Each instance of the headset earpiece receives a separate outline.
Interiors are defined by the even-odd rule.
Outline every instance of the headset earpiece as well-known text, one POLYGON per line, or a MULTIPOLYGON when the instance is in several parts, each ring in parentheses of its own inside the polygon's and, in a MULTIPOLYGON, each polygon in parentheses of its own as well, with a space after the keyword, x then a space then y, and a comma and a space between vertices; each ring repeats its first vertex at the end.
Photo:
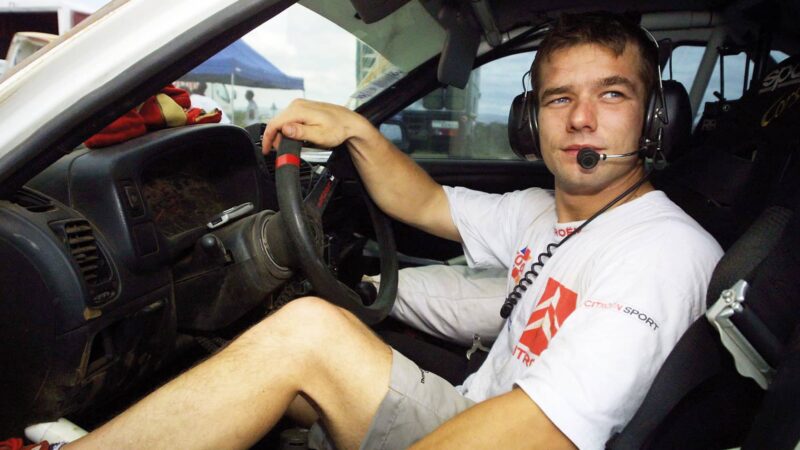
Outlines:
POLYGON ((532 155, 538 158, 542 157, 539 151, 538 132, 538 123, 536 101, 532 90, 528 90, 525 84, 525 77, 529 76, 530 71, 524 74, 522 82, 523 86, 523 92, 515 97, 512 103, 510 110, 508 122, 508 135, 510 146, 517 156, 523 159, 528 159, 532 155))
POLYGON ((541 158, 541 150, 539 144, 538 115, 538 99, 535 98, 535 93, 531 90, 527 95, 529 127, 532 142, 531 153, 537 158, 541 158))
MULTIPOLYGON (((656 62, 655 67, 657 72, 655 83, 647 103, 647 107, 644 119, 643 128, 640 140, 640 148, 642 153, 642 157, 647 161, 665 162, 662 150, 663 138, 663 129, 669 122, 666 105, 662 78, 661 77, 661 65, 658 59, 660 52, 659 43, 651 33, 644 27, 639 27, 654 46, 656 50, 656 62)), ((656 168, 660 168, 660 164, 656 164, 656 168)))

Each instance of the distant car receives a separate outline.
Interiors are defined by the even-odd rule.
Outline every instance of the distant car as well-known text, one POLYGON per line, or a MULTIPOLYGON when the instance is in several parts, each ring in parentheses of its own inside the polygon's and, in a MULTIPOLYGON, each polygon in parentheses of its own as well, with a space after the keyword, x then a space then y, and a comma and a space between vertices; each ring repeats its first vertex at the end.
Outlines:
MULTIPOLYGON (((330 186, 315 183, 329 167, 341 181, 327 208, 317 208, 322 221, 311 226, 314 254, 348 289, 330 291, 330 279, 310 274, 305 261, 277 264, 273 252, 292 255, 286 227, 272 213, 279 210, 278 192, 294 185, 276 180, 274 156, 260 157, 260 129, 211 124, 166 129, 93 151, 82 142, 262 22, 269 26, 293 3, 279 0, 202 2, 181 0, 117 0, 85 20, 73 34, 56 38, 52 46, 19 66, 0 85, 0 349, 5 366, 1 374, 0 437, 20 435, 25 426, 65 417, 90 430, 157 384, 221 346, 251 324, 303 293, 331 293, 370 323, 384 318, 391 303, 373 307, 353 301, 363 271, 377 272, 390 255, 406 266, 423 262, 443 262, 462 254, 461 247, 375 215, 373 219, 345 151, 335 151, 326 163, 319 153, 302 167, 303 190, 314 199, 327 198, 330 186), (397 253, 391 251, 389 233, 394 232, 397 253)), ((476 1, 444 2, 373 2, 310 0, 300 3, 355 40, 355 36, 392 63, 388 73, 354 95, 359 112, 382 129, 440 183, 501 193, 533 186, 552 187, 554 181, 542 162, 518 160, 508 147, 507 110, 522 86, 544 26, 561 12, 603 8, 634 13, 662 44, 664 77, 680 80, 688 91, 695 130, 681 149, 684 158, 699 158, 684 172, 666 172, 656 180, 666 186, 692 186, 675 198, 728 249, 786 182, 800 176, 790 157, 799 138, 797 90, 800 30, 791 19, 800 13, 792 2, 710 0, 693 2, 653 0, 630 2, 563 0, 559 2, 476 1), (440 78, 464 87, 472 69, 481 71, 468 107, 418 110, 419 100, 443 86, 440 78), (475 36, 476 56, 454 51, 454 36, 475 36), (409 118, 422 116, 428 129, 416 134, 409 118), (468 118, 436 116, 469 109, 468 118)), ((334 86, 332 61, 346 59, 333 52, 330 59, 288 55, 304 67, 307 93, 314 82, 334 86)), ((53 39, 26 33, 17 43, 11 60, 18 61, 53 39)), ((301 31, 299 38, 325 50, 331 36, 314 34, 304 23, 285 21, 278 28, 301 31)), ((726 430, 728 447, 741 445, 751 422, 726 430)), ((355 71, 349 62, 341 71, 348 81, 355 71)), ((698 430, 710 434, 701 417, 695 417, 698 430)), ((261 446, 274 445, 274 432, 261 446)))

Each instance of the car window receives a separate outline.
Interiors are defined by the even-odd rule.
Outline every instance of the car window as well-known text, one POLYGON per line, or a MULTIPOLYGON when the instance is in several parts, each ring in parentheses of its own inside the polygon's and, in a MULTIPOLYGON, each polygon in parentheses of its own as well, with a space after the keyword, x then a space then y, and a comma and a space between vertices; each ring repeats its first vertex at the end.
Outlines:
POLYGON ((789 55, 781 51, 776 50, 772 50, 770 53, 771 58, 773 59, 775 63, 779 63, 788 58, 790 56, 789 55))
MULTIPOLYGON (((745 52, 724 56, 722 63, 724 67, 724 81, 721 76, 721 65, 718 59, 704 94, 701 105, 705 105, 706 102, 714 102, 719 100, 715 92, 722 96, 727 100, 734 100, 739 98, 744 94, 745 68, 746 64, 749 70, 747 79, 751 81, 754 65, 752 61, 747 65, 745 52)), ((672 78, 680 82, 690 91, 705 50, 705 46, 681 45, 674 49, 670 60, 663 69, 663 78, 668 79, 672 78)), ((695 116, 696 123, 703 111, 699 111, 695 116)))
POLYGON ((516 159, 509 145, 507 134, 507 121, 510 106, 514 97, 523 91, 522 76, 528 71, 535 52, 528 52, 498 59, 472 71, 469 81, 464 90, 451 87, 437 89, 417 101, 388 121, 381 130, 393 134, 390 138, 406 152, 416 158, 485 159, 516 159), (400 129, 405 139, 399 140, 400 129), (386 128, 389 124, 396 128, 386 128))
MULTIPOLYGON (((304 6, 296 3, 177 80, 177 86, 193 91, 198 88, 201 82, 207 83, 204 96, 210 98, 235 124, 245 126, 255 122, 267 122, 296 98, 305 98, 347 106, 353 110, 404 76, 409 69, 428 59, 436 51, 428 48, 396 50, 397 46, 392 44, 392 35, 374 26, 363 32, 357 29, 347 30, 332 20, 354 20, 350 17, 338 17, 331 13, 332 21, 315 12, 330 7, 321 1, 306 1, 304 6), (382 54, 375 47, 384 49, 382 54)), ((360 26, 358 21, 344 26, 360 26)))

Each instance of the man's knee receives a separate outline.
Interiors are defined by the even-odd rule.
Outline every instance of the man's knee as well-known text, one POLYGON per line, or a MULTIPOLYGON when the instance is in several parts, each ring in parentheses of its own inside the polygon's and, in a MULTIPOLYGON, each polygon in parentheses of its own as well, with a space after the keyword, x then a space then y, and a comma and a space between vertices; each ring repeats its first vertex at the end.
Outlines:
POLYGON ((321 298, 309 296, 296 299, 286 305, 274 314, 276 322, 301 330, 307 334, 321 332, 334 331, 343 326, 347 327, 351 321, 350 317, 354 317, 351 313, 321 298))
MULTIPOLYGON (((303 297, 292 301, 275 313, 255 326, 248 332, 249 338, 258 341, 278 340, 283 345, 296 351, 318 349, 321 343, 329 343, 334 339, 340 339, 346 336, 349 331, 353 331, 358 325, 357 321, 352 314, 318 297, 303 297)), ((270 341, 263 344, 270 345, 270 341)))

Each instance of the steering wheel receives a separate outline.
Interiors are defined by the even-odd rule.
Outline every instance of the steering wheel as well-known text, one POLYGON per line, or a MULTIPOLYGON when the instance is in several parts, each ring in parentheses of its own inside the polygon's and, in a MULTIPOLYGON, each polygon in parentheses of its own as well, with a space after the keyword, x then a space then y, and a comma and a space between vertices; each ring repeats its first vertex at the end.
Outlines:
POLYGON ((322 215, 339 181, 338 177, 329 169, 336 158, 350 156, 345 152, 333 152, 319 181, 305 199, 302 200, 299 174, 301 142, 283 137, 277 151, 275 168, 279 207, 284 230, 295 252, 292 258, 295 264, 300 266, 321 297, 352 312, 367 324, 374 324, 384 319, 389 313, 396 298, 398 279, 398 265, 394 238, 389 218, 374 205, 370 198, 365 199, 380 251, 381 282, 377 298, 371 305, 364 304, 360 295, 336 279, 324 262, 322 256, 321 221, 322 215))

